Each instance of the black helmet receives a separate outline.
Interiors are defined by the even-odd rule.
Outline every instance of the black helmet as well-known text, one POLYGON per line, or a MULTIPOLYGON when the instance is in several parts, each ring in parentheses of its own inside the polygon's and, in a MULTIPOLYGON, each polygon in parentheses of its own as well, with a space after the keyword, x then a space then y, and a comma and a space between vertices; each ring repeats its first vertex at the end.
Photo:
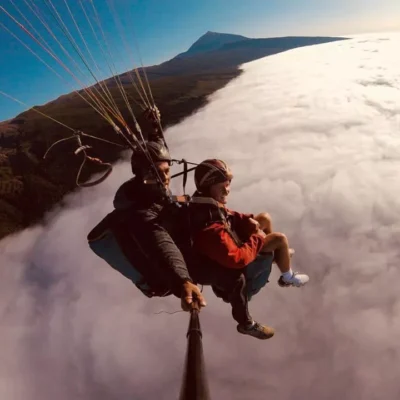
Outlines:
POLYGON ((168 150, 164 145, 157 142, 147 142, 147 146, 146 146, 151 158, 154 162, 160 162, 164 161, 170 163, 171 161, 172 160, 168 150))
MULTIPOLYGON (((145 146, 152 161, 155 162, 161 162, 165 161, 171 164, 172 160, 168 150, 164 145, 158 142, 148 141, 145 146)), ((138 151, 133 153, 131 159, 131 165, 133 174, 137 175, 141 175, 147 171, 151 170, 151 166, 149 165, 149 161, 145 154, 139 149, 138 151)))

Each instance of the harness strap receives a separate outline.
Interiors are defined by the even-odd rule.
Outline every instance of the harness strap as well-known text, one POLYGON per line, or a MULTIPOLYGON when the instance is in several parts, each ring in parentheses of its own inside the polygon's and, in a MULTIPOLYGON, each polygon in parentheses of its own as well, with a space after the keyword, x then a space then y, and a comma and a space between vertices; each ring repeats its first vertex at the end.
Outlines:
POLYGON ((191 197, 187 195, 181 196, 172 196, 173 200, 181 204, 186 204, 188 207, 191 204, 208 204, 215 207, 215 211, 217 211, 218 216, 220 220, 223 224, 225 229, 230 235, 235 242, 238 247, 241 247, 243 244, 236 232, 232 229, 231 225, 226 216, 224 212, 226 208, 223 204, 217 201, 210 197, 201 197, 197 196, 191 197))
POLYGON ((186 160, 184 158, 183 160, 182 160, 184 164, 183 179, 183 192, 185 195, 185 190, 187 181, 188 169, 188 164, 186 160))
MULTIPOLYGON (((91 157, 85 152, 93 147, 91 146, 82 144, 81 135, 84 135, 90 137, 94 136, 87 135, 80 131, 75 130, 73 136, 66 138, 62 139, 54 143, 46 152, 43 158, 45 158, 51 149, 56 145, 62 142, 73 139, 76 140, 78 147, 74 152, 75 155, 78 155, 79 153, 83 153, 84 157, 78 171, 76 178, 76 182, 77 186, 82 187, 89 187, 94 186, 104 181, 111 173, 113 168, 111 163, 106 163, 98 158, 91 157), (80 183, 79 180, 83 167, 86 161, 90 161, 95 164, 107 167, 107 169, 104 173, 99 179, 89 182, 84 183, 80 183)), ((113 142, 105 141, 111 143, 113 142)))
POLYGON ((185 204, 190 202, 190 196, 188 195, 172 195, 171 198, 173 202, 181 203, 185 203, 185 204))
MULTIPOLYGON (((104 181, 111 173, 113 168, 111 163, 104 163, 103 161, 98 158, 91 157, 87 155, 85 151, 83 149, 84 157, 84 158, 81 164, 76 178, 76 182, 77 186, 82 187, 89 187, 94 186, 104 181), (107 169, 102 176, 98 179, 90 182, 80 183, 79 180, 83 167, 87 160, 90 161, 95 164, 102 166, 106 166, 108 168, 107 169)), ((79 149, 74 153, 77 154, 82 149, 79 149)))
POLYGON ((226 207, 222 204, 210 197, 201 197, 195 196, 190 199, 191 204, 192 203, 205 204, 209 204, 213 205, 218 208, 226 209, 226 207))

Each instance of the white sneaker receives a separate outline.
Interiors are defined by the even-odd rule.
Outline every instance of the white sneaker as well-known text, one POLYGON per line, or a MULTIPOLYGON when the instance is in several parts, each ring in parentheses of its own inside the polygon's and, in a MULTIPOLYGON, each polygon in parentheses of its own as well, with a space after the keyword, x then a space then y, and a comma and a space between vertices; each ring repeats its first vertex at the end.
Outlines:
POLYGON ((292 286, 299 287, 304 286, 309 280, 309 276, 305 274, 299 274, 298 272, 294 272, 292 276, 288 279, 284 279, 282 275, 278 281, 279 286, 284 287, 288 287, 292 286))

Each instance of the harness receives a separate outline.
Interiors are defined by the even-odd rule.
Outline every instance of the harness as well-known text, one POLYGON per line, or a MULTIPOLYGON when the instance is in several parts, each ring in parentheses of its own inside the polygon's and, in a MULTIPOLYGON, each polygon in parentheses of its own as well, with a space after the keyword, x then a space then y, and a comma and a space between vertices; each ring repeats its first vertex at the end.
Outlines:
POLYGON ((221 222, 238 247, 243 246, 243 243, 236 232, 234 227, 232 226, 231 215, 224 205, 209 197, 195 196, 191 197, 187 195, 181 196, 172 196, 172 200, 180 205, 186 215, 186 228, 188 231, 190 239, 190 246, 193 242, 193 237, 197 232, 214 223, 221 222))
POLYGON ((118 214, 115 210, 110 213, 91 230, 87 237, 89 246, 96 255, 103 259, 112 267, 134 283, 139 290, 147 297, 151 297, 155 296, 160 297, 168 296, 172 292, 157 278, 160 271, 150 256, 143 248, 135 233, 127 229, 125 225, 124 216, 118 214))

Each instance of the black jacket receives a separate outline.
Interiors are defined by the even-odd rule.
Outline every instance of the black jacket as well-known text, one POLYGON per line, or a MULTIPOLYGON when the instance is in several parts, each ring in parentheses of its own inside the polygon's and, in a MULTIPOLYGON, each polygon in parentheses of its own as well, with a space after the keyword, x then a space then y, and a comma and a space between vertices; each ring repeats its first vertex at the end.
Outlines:
POLYGON ((135 266, 147 279, 150 286, 161 287, 166 285, 176 296, 180 297, 183 281, 191 281, 184 258, 165 226, 164 216, 168 213, 168 207, 173 207, 162 202, 161 198, 151 185, 144 185, 138 178, 133 178, 122 185, 118 190, 114 199, 114 212, 119 222, 121 234, 128 233, 125 237, 129 242, 132 260, 135 266))

